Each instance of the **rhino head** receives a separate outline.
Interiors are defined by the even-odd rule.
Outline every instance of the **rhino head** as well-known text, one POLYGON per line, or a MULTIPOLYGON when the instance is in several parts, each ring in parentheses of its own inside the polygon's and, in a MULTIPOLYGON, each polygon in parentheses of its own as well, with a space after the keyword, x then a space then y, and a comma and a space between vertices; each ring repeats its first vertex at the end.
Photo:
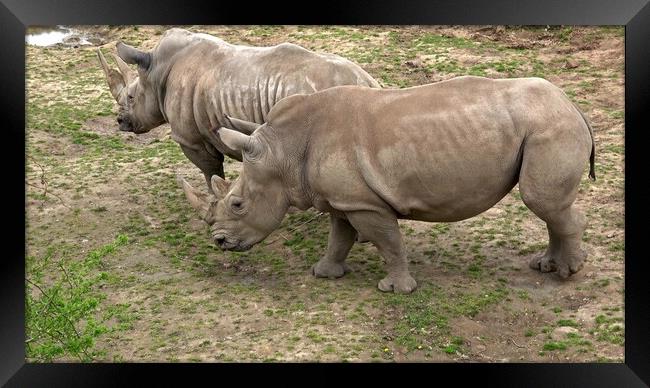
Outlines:
POLYGON ((232 149, 242 152, 243 168, 239 177, 233 181, 227 181, 214 174, 211 178, 211 185, 215 195, 206 195, 192 187, 189 183, 179 176, 178 180, 184 191, 192 207, 198 211, 204 221, 210 225, 213 240, 222 250, 245 251, 261 241, 279 227, 289 207, 289 202, 285 192, 276 162, 263 136, 257 131, 251 136, 225 128, 219 128, 217 134, 222 142, 232 149))
POLYGON ((100 49, 97 49, 98 58, 107 80, 112 95, 119 105, 117 120, 121 131, 133 132, 137 134, 145 133, 166 122, 160 109, 157 87, 150 76, 154 61, 151 53, 138 50, 119 41, 116 46, 118 55, 113 55, 119 70, 109 68, 105 58, 100 49), (132 70, 128 64, 137 64, 137 71, 132 70))

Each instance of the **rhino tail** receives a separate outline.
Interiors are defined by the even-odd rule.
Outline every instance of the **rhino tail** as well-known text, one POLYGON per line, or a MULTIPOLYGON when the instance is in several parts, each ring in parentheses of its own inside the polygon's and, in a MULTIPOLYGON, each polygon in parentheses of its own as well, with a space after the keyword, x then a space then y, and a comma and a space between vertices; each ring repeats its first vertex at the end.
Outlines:
POLYGON ((575 103, 574 104, 575 108, 581 116, 588 128, 591 136, 592 144, 591 152, 589 162, 590 160, 590 166, 589 177, 594 181, 596 180, 595 171, 595 142, 594 138, 593 129, 589 122, 583 113, 575 103))

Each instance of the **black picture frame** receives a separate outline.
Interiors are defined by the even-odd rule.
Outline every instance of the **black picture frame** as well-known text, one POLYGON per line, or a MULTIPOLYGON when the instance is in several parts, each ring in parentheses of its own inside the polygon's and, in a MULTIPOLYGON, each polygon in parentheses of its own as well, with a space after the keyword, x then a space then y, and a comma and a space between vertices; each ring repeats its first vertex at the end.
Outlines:
POLYGON ((648 128, 646 114, 650 97, 650 0, 561 0, 423 1, 333 1, 282 5, 276 1, 253 4, 248 2, 148 0, 104 2, 100 0, 48 1, 0 0, 0 105, 3 147, 0 156, 4 174, 3 229, 3 252, 0 266, 0 384, 21 387, 44 386, 128 386, 137 376, 145 376, 150 384, 169 385, 174 377, 183 379, 202 375, 210 380, 217 373, 221 382, 226 373, 243 384, 253 378, 279 378, 284 381, 300 369, 313 378, 302 382, 309 383, 322 375, 329 384, 328 377, 350 368, 347 379, 359 378, 368 384, 372 378, 383 382, 392 376, 400 380, 417 372, 432 383, 445 381, 441 375, 452 377, 454 385, 476 382, 489 386, 614 386, 629 387, 650 385, 650 324, 648 265, 642 250, 645 236, 644 223, 648 214, 647 147, 643 137, 648 128), (375 364, 340 365, 286 364, 281 367, 268 365, 178 364, 30 364, 25 362, 24 294, 25 290, 25 213, 17 204, 25 202, 25 31, 27 26, 59 24, 305 24, 445 24, 576 25, 625 25, 625 248, 625 362, 618 364, 440 364, 399 365, 375 364), (248 369, 261 369, 257 373, 248 369))

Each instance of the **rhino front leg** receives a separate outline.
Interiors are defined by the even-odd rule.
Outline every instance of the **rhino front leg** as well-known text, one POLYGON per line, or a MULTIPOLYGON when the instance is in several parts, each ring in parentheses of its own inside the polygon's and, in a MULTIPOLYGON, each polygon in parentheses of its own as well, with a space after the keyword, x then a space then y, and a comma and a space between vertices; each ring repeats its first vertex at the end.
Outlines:
POLYGON ((213 175, 217 175, 222 178, 225 178, 223 166, 224 156, 220 153, 213 155, 205 149, 201 149, 197 150, 180 144, 181 149, 187 158, 202 171, 206 180, 208 191, 212 194, 214 194, 211 184, 211 178, 213 175))
POLYGON ((410 293, 417 287, 417 283, 409 273, 405 249, 397 220, 393 215, 374 212, 365 211, 363 212, 354 212, 346 214, 350 222, 358 232, 375 245, 386 261, 386 268, 388 275, 378 283, 378 288, 382 291, 393 291, 397 293, 410 293))
POLYGON ((351 271, 344 262, 355 240, 357 233, 347 220, 330 215, 330 233, 328 239, 328 246, 327 251, 324 257, 312 267, 312 274, 317 277, 336 278, 342 277, 346 273, 351 271))

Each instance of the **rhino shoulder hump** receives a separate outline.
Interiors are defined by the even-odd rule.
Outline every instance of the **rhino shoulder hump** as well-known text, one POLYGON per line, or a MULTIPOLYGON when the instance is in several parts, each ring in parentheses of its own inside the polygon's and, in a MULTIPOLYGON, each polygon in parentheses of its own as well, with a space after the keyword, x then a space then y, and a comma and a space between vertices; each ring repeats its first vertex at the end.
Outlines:
POLYGON ((282 99, 273 106, 269 113, 268 117, 268 121, 270 124, 273 120, 277 120, 279 119, 287 114, 291 115, 291 111, 292 112, 305 102, 309 94, 296 94, 289 96, 282 99))

